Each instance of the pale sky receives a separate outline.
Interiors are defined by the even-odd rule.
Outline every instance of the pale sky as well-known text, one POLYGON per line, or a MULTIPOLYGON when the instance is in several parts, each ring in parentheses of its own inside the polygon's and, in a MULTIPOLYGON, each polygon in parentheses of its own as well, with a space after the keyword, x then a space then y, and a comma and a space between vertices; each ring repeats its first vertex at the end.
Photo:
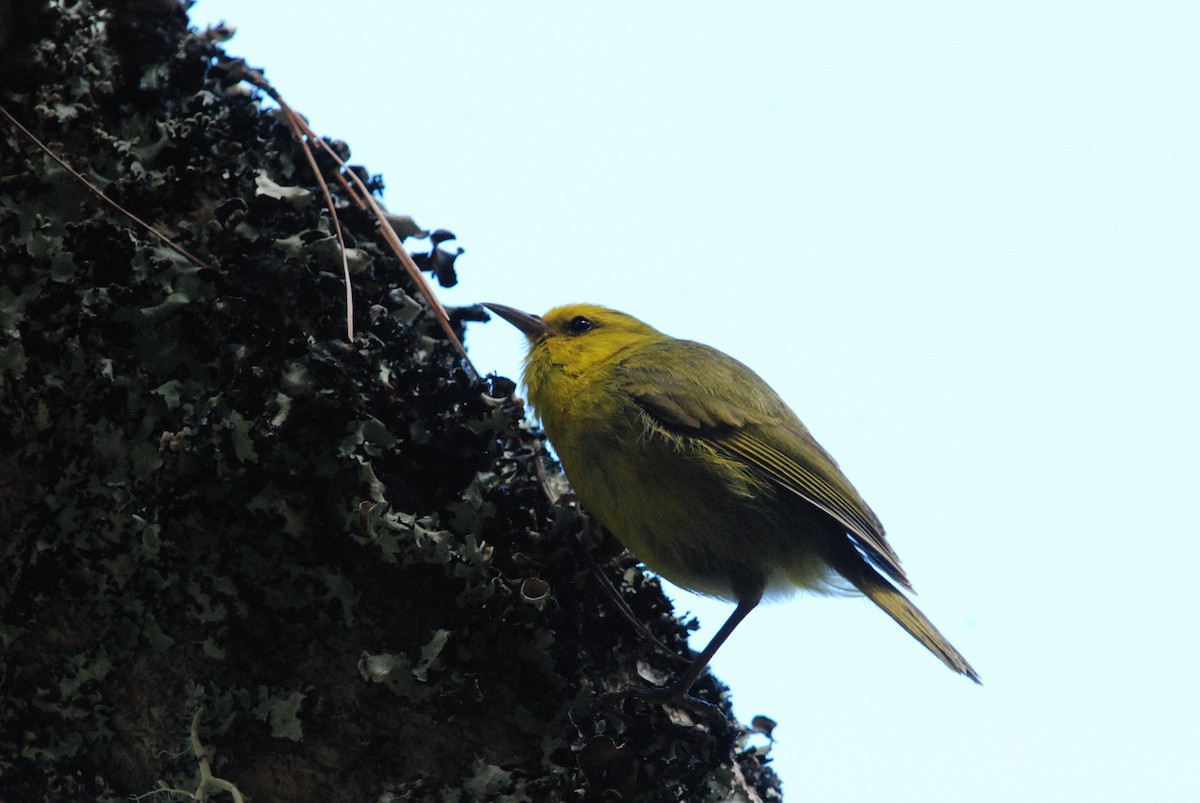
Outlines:
MULTIPOLYGON (((257 66, 320 133, 350 142, 354 161, 386 176, 388 208, 460 235, 459 287, 440 293, 447 305, 492 300, 535 312, 572 300, 602 303, 634 314, 669 334, 708 342, 750 364, 788 400, 878 513, 920 594, 916 601, 982 674, 982 688, 950 672, 866 600, 800 597, 754 611, 714 660, 744 723, 760 712, 779 721, 773 763, 789 799, 813 801, 1192 801, 1200 799, 1200 693, 1192 675, 1200 649, 1200 527, 1197 523, 1200 300, 1200 4, 1193 2, 913 2, 687 3, 308 2, 200 0, 191 13, 197 26, 223 18, 240 29, 226 49, 257 66)), ((522 336, 500 320, 469 329, 467 345, 476 367, 518 378, 522 336)), ((673 590, 677 608, 702 617, 698 649, 733 607, 673 590)))

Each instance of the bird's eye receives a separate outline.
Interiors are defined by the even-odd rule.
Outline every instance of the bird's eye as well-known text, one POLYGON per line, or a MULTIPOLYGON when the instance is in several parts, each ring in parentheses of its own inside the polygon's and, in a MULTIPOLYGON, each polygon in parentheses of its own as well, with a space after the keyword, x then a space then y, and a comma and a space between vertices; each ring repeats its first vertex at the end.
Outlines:
POLYGON ((568 323, 568 332, 573 335, 582 335, 594 329, 596 325, 591 320, 583 316, 577 316, 568 323))

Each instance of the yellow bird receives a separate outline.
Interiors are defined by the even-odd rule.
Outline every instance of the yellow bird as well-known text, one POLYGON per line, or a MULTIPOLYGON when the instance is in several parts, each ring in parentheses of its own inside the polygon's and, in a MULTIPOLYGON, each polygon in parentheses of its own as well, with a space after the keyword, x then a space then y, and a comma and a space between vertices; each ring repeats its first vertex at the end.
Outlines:
POLYGON ((645 565, 683 588, 736 602, 737 608, 685 673, 670 688, 630 690, 662 702, 685 694, 726 638, 766 594, 798 588, 820 593, 861 592, 953 670, 979 683, 978 673, 898 588, 913 589, 875 514, 783 400, 753 370, 724 353, 700 343, 673 338, 628 315, 598 305, 574 304, 555 308, 542 317, 490 302, 486 306, 526 334, 529 347, 523 375, 529 398, 581 502, 645 565))

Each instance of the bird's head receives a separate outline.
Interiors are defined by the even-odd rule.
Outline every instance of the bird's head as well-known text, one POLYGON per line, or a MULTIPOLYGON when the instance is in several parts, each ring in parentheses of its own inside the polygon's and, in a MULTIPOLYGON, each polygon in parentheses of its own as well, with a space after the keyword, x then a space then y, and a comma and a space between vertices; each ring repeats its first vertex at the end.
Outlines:
POLYGON ((528 375, 531 367, 539 371, 555 368, 571 375, 583 374, 609 361, 626 350, 661 340, 666 336, 634 317, 602 306, 590 304, 570 304, 554 308, 543 316, 532 315, 503 305, 488 303, 485 306, 515 326, 527 336, 529 347, 526 362, 528 375))

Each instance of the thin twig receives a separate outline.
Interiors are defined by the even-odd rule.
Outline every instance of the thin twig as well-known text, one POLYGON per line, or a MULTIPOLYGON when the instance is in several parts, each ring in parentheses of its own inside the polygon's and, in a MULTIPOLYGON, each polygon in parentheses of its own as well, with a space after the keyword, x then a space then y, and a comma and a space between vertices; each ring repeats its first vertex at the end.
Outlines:
POLYGON ((212 267, 209 263, 196 256, 174 242, 164 233, 110 198, 90 180, 72 167, 54 152, 1 105, 0 111, 18 130, 61 167, 108 205, 139 225, 181 256, 203 267, 212 267))
MULTIPOLYGON (((362 208, 369 209, 376 218, 381 235, 407 272, 420 294, 432 309, 439 324, 472 373, 477 374, 461 342, 453 330, 448 313, 388 222, 383 211, 364 182, 325 141, 312 130, 298 113, 293 110, 260 71, 251 68, 243 62, 238 62, 240 78, 260 89, 279 104, 299 141, 313 148, 320 148, 328 154, 339 168, 337 176, 348 196, 362 208), (344 180, 349 177, 350 185, 344 180)), ((324 180, 318 171, 313 167, 318 182, 324 186, 324 180)))
POLYGON ((360 192, 360 196, 368 205, 378 221, 381 234, 399 259, 421 294, 433 309, 441 327, 473 372, 473 368, 462 344, 453 330, 448 313, 402 243, 395 231, 387 221, 384 212, 357 173, 349 168, 324 140, 318 138, 315 143, 326 151, 345 171, 360 192))
POLYGON ((202 705, 196 712, 191 723, 190 734, 191 746, 200 766, 200 781, 192 799, 199 801, 206 801, 209 786, 231 793, 236 803, 245 803, 243 795, 233 783, 217 777, 212 774, 211 765, 207 755, 208 751, 199 739, 199 726, 204 710, 202 705))
POLYGON ((677 662, 686 665, 691 663, 691 659, 680 655, 672 650, 639 619, 627 602, 621 595, 610 578, 605 575, 590 553, 585 549, 585 556, 603 591, 618 608, 630 624, 659 652, 677 662))
POLYGON ((301 130, 299 116, 288 105, 280 103, 295 137, 300 143, 305 156, 324 198, 332 219, 341 257, 345 289, 347 340, 352 343, 354 339, 353 314, 354 310, 352 288, 345 243, 339 216, 325 181, 301 130))

